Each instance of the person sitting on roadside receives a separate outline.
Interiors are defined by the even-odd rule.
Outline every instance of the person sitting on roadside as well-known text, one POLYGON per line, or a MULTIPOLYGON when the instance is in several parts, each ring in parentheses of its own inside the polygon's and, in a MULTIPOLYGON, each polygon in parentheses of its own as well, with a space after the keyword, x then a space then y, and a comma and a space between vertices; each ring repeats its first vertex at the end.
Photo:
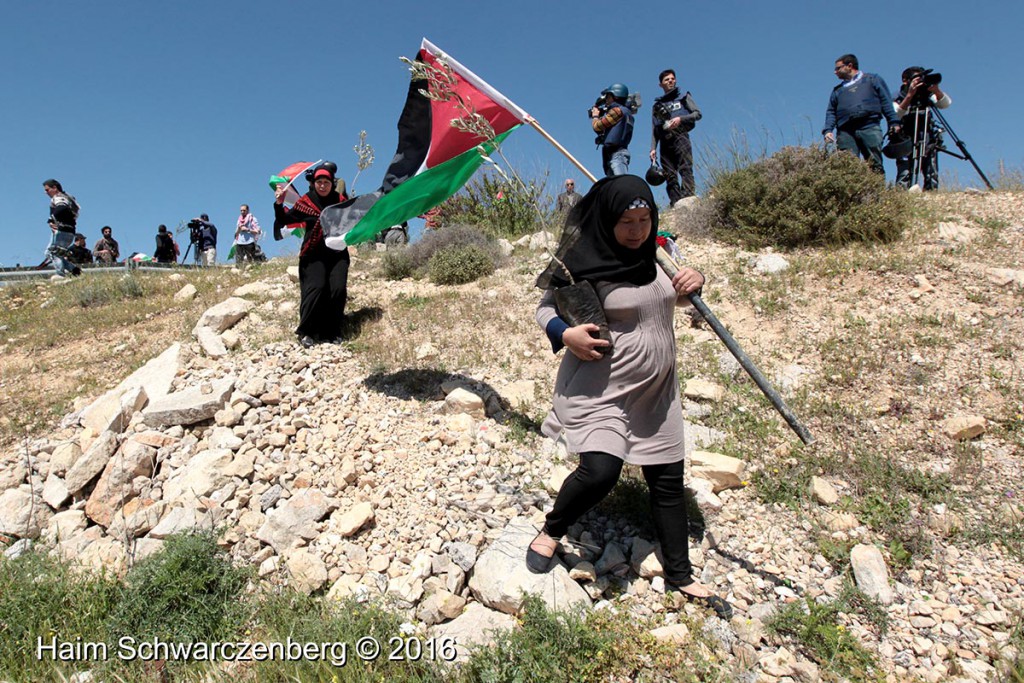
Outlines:
POLYGON ((89 264, 93 264, 93 255, 86 245, 86 237, 80 233, 75 233, 73 245, 69 248, 67 258, 70 262, 78 265, 89 264))

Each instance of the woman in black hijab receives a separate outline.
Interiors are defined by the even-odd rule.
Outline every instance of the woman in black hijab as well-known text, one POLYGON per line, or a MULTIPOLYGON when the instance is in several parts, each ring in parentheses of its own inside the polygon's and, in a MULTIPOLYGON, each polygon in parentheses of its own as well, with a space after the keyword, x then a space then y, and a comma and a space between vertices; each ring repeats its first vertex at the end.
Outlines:
POLYGON ((314 170, 308 191, 289 210, 283 206, 285 187, 280 185, 276 191, 274 233, 275 240, 281 240, 283 226, 302 223, 306 226, 299 257, 300 297, 300 320, 296 332, 303 347, 310 347, 318 343, 333 341, 341 337, 347 293, 347 276, 350 260, 348 250, 338 251, 326 246, 320 220, 320 214, 324 208, 342 202, 346 198, 335 190, 334 163, 326 162, 314 170))
POLYGON ((549 437, 565 440, 569 452, 579 454, 579 467, 566 478, 542 529, 528 549, 526 560, 531 572, 548 572, 560 537, 586 512, 598 504, 613 488, 625 463, 640 466, 650 491, 652 514, 661 549, 666 587, 705 605, 727 620, 733 613, 730 605, 694 579, 688 553, 688 513, 683 479, 684 421, 679 396, 673 316, 675 306, 688 303, 684 295, 700 290, 705 278, 696 270, 684 267, 670 279, 656 264, 657 209, 649 186, 639 177, 626 175, 600 179, 569 214, 555 260, 538 279, 538 286, 546 290, 537 311, 537 321, 551 339, 554 351, 567 347, 557 376, 552 409, 541 429, 549 437), (597 338, 599 326, 593 323, 570 325, 565 319, 576 319, 572 312, 559 310, 554 291, 573 282, 591 285, 607 320, 608 339, 597 338))

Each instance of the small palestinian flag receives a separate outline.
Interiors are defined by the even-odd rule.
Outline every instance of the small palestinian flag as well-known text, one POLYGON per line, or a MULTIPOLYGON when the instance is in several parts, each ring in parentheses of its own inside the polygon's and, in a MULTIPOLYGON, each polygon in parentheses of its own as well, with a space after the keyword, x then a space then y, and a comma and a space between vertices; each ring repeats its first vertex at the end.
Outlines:
POLYGON ((373 239, 380 231, 420 215, 440 204, 459 190, 483 162, 515 127, 530 120, 529 115, 503 95, 424 38, 416 60, 433 66, 448 65, 456 82, 450 88, 458 94, 470 109, 486 119, 494 130, 495 138, 489 141, 453 127, 453 122, 467 114, 453 99, 441 101, 431 99, 420 93, 421 89, 432 91, 434 87, 425 80, 410 81, 406 103, 398 123, 399 139, 398 148, 379 190, 324 209, 321 219, 327 245, 338 250, 373 239))

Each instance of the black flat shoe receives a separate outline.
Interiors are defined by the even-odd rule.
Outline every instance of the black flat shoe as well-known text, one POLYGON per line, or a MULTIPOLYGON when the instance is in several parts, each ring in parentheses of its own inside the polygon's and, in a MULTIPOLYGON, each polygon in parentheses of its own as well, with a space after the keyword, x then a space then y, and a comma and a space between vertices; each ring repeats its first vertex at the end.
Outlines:
POLYGON ((727 621, 731 619, 733 615, 733 609, 729 602, 717 595, 699 596, 692 595, 682 590, 682 587, 666 582, 666 587, 670 590, 675 591, 688 601, 698 605, 712 609, 719 618, 727 621))
POLYGON ((557 550, 557 545, 550 556, 546 556, 532 549, 533 545, 540 536, 545 534, 541 531, 531 542, 526 554, 526 564, 530 572, 536 574, 543 574, 549 572, 553 562, 554 554, 557 550))
POLYGON ((317 341, 312 337, 308 335, 304 335, 299 338, 299 342, 302 347, 306 348, 310 348, 316 345, 317 341))

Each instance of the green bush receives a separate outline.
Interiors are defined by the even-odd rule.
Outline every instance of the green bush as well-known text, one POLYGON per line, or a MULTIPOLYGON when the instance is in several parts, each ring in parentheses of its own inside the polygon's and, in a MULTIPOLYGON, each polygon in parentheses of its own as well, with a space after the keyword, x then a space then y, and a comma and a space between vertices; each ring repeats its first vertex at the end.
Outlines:
POLYGON ((382 265, 384 277, 389 280, 400 280, 414 275, 415 271, 410 249, 407 247, 386 251, 382 259, 382 265))
POLYGON ((464 225, 455 225, 429 231, 416 243, 400 249, 388 251, 381 260, 385 278, 398 279, 430 275, 431 279, 440 284, 455 284, 472 281, 492 272, 504 262, 504 257, 495 239, 475 228, 464 225), (445 265, 431 266, 434 256, 440 252, 454 249, 457 254, 466 253, 465 257, 452 254, 441 258, 445 265), (436 279, 433 275, 433 267, 441 268, 441 280, 436 279), (453 272, 454 281, 447 277, 448 272, 453 272), (465 264, 458 264, 458 260, 466 260, 465 264))
POLYGON ((845 627, 837 621, 841 611, 856 611, 856 607, 843 600, 822 604, 808 598, 785 605, 768 624, 769 629, 780 635, 792 638, 806 655, 840 676, 854 680, 875 680, 874 671, 877 665, 875 659, 845 627))
POLYGON ((117 601, 120 586, 112 576, 76 573, 67 564, 44 552, 33 550, 12 561, 0 555, 0 679, 16 681, 47 680, 60 667, 46 654, 41 661, 36 658, 37 637, 48 645, 54 637, 60 642, 74 641, 77 636, 86 643, 107 642, 106 622, 117 601))
POLYGON ((434 283, 444 285, 456 285, 471 282, 494 272, 495 268, 492 258, 482 249, 476 245, 468 244, 459 246, 451 246, 436 252, 430 259, 428 265, 430 278, 434 283))
POLYGON ((538 207, 547 204, 550 200, 545 191, 546 178, 532 179, 525 186, 515 182, 509 182, 500 177, 488 174, 482 174, 473 178, 462 190, 440 206, 441 212, 439 218, 441 225, 446 226, 466 223, 478 226, 488 234, 497 237, 514 238, 537 231, 547 214, 538 211, 538 207))
POLYGON ((706 216, 710 228, 719 236, 757 248, 766 246, 793 247, 804 245, 842 244, 855 241, 889 242, 899 238, 910 219, 910 205, 905 193, 886 187, 884 177, 870 170, 866 163, 847 153, 828 153, 821 147, 791 147, 783 148, 772 156, 735 171, 723 174, 711 190, 711 209, 706 216))
POLYGON ((111 618, 110 631, 115 640, 122 635, 130 635, 139 640, 159 639, 171 642, 209 641, 231 635, 236 625, 244 620, 239 598, 248 580, 248 570, 233 567, 229 557, 217 545, 212 533, 170 536, 161 550, 137 564, 127 576, 119 603, 111 618))

